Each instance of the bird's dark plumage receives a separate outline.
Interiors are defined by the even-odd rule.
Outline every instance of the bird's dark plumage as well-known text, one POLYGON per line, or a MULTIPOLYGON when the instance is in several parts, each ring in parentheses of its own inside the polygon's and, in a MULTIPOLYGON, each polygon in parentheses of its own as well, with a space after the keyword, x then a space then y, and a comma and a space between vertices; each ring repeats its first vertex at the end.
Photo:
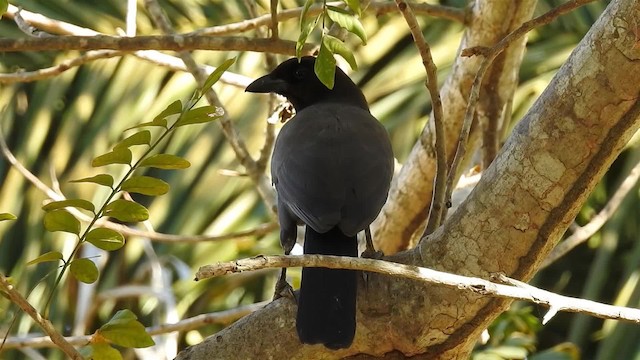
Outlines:
MULTIPOLYGON (((278 196, 278 212, 281 231, 281 242, 287 255, 296 242, 296 224, 300 221, 306 225, 304 252, 310 254, 357 256, 357 233, 367 228, 378 214, 386 199, 393 171, 393 154, 386 129, 370 114, 364 95, 345 73, 336 68, 334 89, 328 89, 319 81, 314 72, 315 57, 304 57, 299 61, 295 58, 285 61, 269 74, 258 79, 247 87, 248 92, 275 92, 287 97, 296 110, 296 116, 283 127, 276 141, 272 158, 271 173, 278 196)), ((296 326, 301 342, 312 344, 321 343, 329 348, 336 349, 351 346, 355 332, 357 276, 355 271, 320 268, 303 268, 296 326)))

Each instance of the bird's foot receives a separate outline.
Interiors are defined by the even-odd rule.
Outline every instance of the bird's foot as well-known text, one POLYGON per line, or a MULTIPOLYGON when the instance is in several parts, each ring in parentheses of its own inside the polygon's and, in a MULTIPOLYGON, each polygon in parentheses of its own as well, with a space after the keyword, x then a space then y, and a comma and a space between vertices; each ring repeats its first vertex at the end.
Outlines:
POLYGON ((292 287, 289 283, 285 281, 282 285, 280 281, 276 286, 274 293, 273 300, 276 300, 282 297, 288 298, 292 300, 297 302, 297 300, 295 296, 294 291, 292 287))
POLYGON ((377 251, 373 248, 369 248, 367 247, 361 254, 362 259, 363 258, 367 258, 379 260, 383 258, 384 254, 382 251, 378 250, 377 251))
POLYGON ((276 300, 282 297, 289 298, 297 302, 292 286, 287 282, 286 277, 286 269, 284 267, 276 284, 274 293, 273 300, 276 300))

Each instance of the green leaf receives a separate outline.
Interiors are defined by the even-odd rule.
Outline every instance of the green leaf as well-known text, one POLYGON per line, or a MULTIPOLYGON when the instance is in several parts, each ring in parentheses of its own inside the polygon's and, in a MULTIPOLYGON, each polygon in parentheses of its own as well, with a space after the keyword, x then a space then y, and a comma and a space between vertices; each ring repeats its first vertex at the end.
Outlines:
POLYGON ((147 122, 136 125, 125 130, 129 130, 144 127, 160 127, 167 128, 167 122, 166 117, 177 114, 181 113, 182 109, 182 104, 180 100, 177 100, 172 103, 155 117, 152 122, 147 122))
POLYGON ((174 155, 168 154, 157 154, 149 157, 141 161, 139 165, 141 167, 151 167, 163 169, 183 169, 187 168, 191 165, 189 161, 180 157, 174 155))
POLYGON ((95 212, 94 204, 89 201, 82 199, 69 199, 65 200, 59 201, 54 201, 47 204, 41 208, 45 211, 49 211, 61 209, 68 207, 72 207, 86 210, 91 212, 95 212))
POLYGON ((86 237, 86 241, 103 250, 110 251, 117 250, 124 246, 125 242, 123 235, 116 231, 111 229, 105 228, 95 228, 88 233, 86 237))
POLYGON ((89 360, 123 360, 122 356, 118 350, 109 345, 105 343, 93 343, 88 346, 81 349, 80 352, 84 359, 89 360))
POLYGON ((324 84, 327 88, 332 89, 334 85, 335 77, 335 69, 336 63, 335 59, 330 51, 322 41, 319 53, 315 62, 314 71, 319 80, 324 84))
MULTIPOLYGON (((180 100, 176 100, 165 108, 164 110, 157 115, 151 123, 157 122, 160 123, 169 116, 178 114, 182 112, 182 103, 180 100)), ((166 121, 164 121, 164 125, 160 125, 166 127, 166 121)), ((152 125, 155 126, 159 126, 157 125, 152 125)))
POLYGON ((302 12, 300 16, 300 24, 299 22, 300 29, 300 33, 298 39, 296 43, 296 55, 299 60, 301 57, 302 50, 310 33, 311 33, 316 26, 319 20, 320 14, 311 20, 307 19, 307 16, 309 9, 314 2, 314 0, 307 0, 303 8, 302 12))
POLYGON ((132 160, 132 155, 131 151, 127 148, 119 148, 112 151, 108 153, 98 156, 92 160, 92 167, 98 167, 113 164, 130 164, 132 160))
POLYGON ((151 134, 149 130, 143 130, 132 135, 126 138, 115 145, 113 149, 115 150, 129 148, 130 146, 141 145, 149 145, 151 140, 151 134))
POLYGON ((0 213, 0 221, 12 220, 16 220, 17 218, 16 216, 10 213, 0 213))
POLYGON ((361 15, 361 11, 362 11, 361 7, 360 0, 344 0, 349 8, 355 13, 359 15, 361 15))
POLYGON ((112 217, 124 222, 138 222, 147 220, 149 217, 149 213, 147 209, 143 206, 135 202, 122 199, 118 199, 108 204, 105 208, 104 215, 112 217))
POLYGON ((162 180, 153 177, 147 176, 135 176, 126 180, 122 185, 121 189, 125 191, 137 193, 146 195, 155 196, 166 194, 169 190, 169 184, 162 180))
POLYGON ((220 79, 223 74, 229 67, 235 63, 236 58, 231 58, 226 60, 220 65, 209 75, 200 91, 202 93, 206 92, 220 79))
POLYGON ((139 348, 148 347, 154 345, 155 343, 151 337, 146 331, 143 325, 137 321, 137 317, 128 309, 118 311, 111 320, 100 328, 97 333, 118 346, 139 348))
POLYGON ((326 46, 331 53, 340 55, 348 62, 352 69, 357 70, 357 65, 356 60, 353 54, 349 48, 339 39, 327 34, 325 34, 322 39, 323 44, 326 46))
POLYGON ((44 226, 47 231, 52 232, 59 231, 71 233, 78 235, 80 231, 80 222, 72 215, 68 211, 64 210, 53 210, 45 213, 44 218, 44 226))
POLYGON ((95 183, 104 186, 112 188, 114 181, 113 177, 111 175, 105 174, 101 174, 94 176, 75 180, 71 180, 70 182, 75 183, 86 182, 95 183))
POLYGON ((45 253, 30 261, 26 264, 27 266, 37 264, 44 262, 59 261, 63 259, 63 256, 61 252, 57 251, 52 251, 45 253))
POLYGON ((3 14, 7 11, 8 7, 8 0, 0 0, 0 19, 1 19, 3 14))
POLYGON ((187 112, 176 122, 175 127, 178 127, 193 124, 204 123, 212 121, 220 118, 224 113, 222 109, 218 107, 209 105, 190 110, 187 112))
POLYGON ((327 6, 327 13, 330 19, 339 25, 343 28, 359 37, 364 45, 366 45, 367 41, 366 33, 363 26, 360 22, 355 15, 351 14, 345 10, 334 6, 327 6))
POLYGON ((99 272, 94 262, 89 259, 84 258, 80 258, 72 261, 69 268, 72 275, 79 281, 89 284, 94 283, 98 278, 99 272))

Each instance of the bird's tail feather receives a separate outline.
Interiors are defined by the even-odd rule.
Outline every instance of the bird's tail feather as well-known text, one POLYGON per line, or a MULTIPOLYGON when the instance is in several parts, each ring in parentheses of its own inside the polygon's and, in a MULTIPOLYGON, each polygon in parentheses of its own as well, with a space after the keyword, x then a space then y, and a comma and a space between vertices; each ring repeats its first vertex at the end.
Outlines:
MULTIPOLYGON (((303 268, 296 324, 297 330, 301 343, 316 344, 320 343, 331 349, 345 348, 350 346, 355 335, 356 319, 356 307, 357 273, 351 270, 320 268, 303 268)), ((319 233, 307 226, 305 235, 304 254, 315 254, 349 256, 357 256, 357 240, 355 236, 351 237, 344 235, 341 230, 336 227, 325 233, 319 233)))

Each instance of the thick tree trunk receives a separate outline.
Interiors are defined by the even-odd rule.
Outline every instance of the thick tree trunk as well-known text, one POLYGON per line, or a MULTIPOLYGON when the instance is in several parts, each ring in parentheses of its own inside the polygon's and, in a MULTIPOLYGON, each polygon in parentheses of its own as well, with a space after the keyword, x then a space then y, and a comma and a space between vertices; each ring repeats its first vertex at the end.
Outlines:
MULTIPOLYGON (((523 120, 514 130, 508 141, 467 199, 434 234, 420 242, 417 248, 391 256, 387 260, 424 266, 460 274, 485 277, 494 272, 501 272, 518 279, 529 280, 568 226, 597 182, 640 126, 639 84, 640 80, 640 49, 634 25, 640 17, 640 9, 635 0, 618 0, 612 2, 523 120)), ((465 359, 482 330, 509 305, 509 301, 486 298, 472 293, 371 274, 367 285, 360 284, 358 302, 358 325, 355 342, 351 348, 334 352, 319 346, 303 346, 298 342, 294 327, 295 305, 290 300, 281 299, 237 322, 201 343, 182 352, 177 359, 333 359, 349 357, 362 358, 367 354, 392 359, 414 356, 427 359, 465 359)), ((406 186, 408 195, 414 190, 406 186)))

